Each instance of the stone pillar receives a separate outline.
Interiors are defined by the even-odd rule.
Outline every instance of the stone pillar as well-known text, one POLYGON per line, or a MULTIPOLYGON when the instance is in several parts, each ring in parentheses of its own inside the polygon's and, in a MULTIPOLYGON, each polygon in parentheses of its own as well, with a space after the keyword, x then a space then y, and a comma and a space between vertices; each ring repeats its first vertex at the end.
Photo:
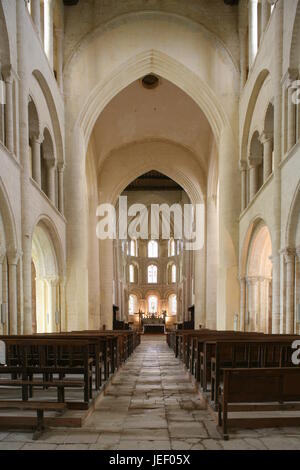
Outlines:
POLYGON ((5 77, 6 94, 5 117, 5 143, 7 148, 9 152, 14 153, 14 133, 13 110, 13 94, 12 90, 13 84, 13 79, 12 74, 10 70, 5 73, 4 77, 5 77))
POLYGON ((296 248, 295 267, 295 303, 296 301, 295 308, 296 317, 295 322, 295 333, 298 334, 300 333, 300 321, 298 321, 298 304, 300 304, 300 246, 296 248))
MULTIPOLYGON (((219 252, 218 275, 217 304, 217 329, 233 329, 234 316, 239 309, 240 302, 239 297, 238 264, 238 248, 239 244, 238 219, 240 212, 241 203, 240 194, 240 181, 238 151, 238 132, 237 128, 232 129, 228 124, 222 130, 219 148, 219 252), (232 190, 233 186, 235 189, 234 193, 232 190)), ((238 108, 233 105, 231 112, 230 123, 238 123, 238 108)))
POLYGON ((272 277, 272 333, 279 333, 280 329, 280 262, 281 236, 281 172, 280 168, 281 158, 282 114, 282 86, 281 82, 282 78, 283 42, 283 0, 277 0, 274 15, 275 28, 276 34, 274 44, 274 50, 273 71, 274 107, 274 180, 274 194, 272 211, 274 227, 273 226, 272 247, 272 262, 273 266, 272 277))
POLYGON ((249 55, 249 68, 251 68, 255 59, 257 53, 258 45, 258 0, 249 0, 248 4, 249 12, 249 49, 248 47, 249 55))
POLYGON ((55 33, 57 44, 57 71, 56 69, 57 75, 57 80, 58 86, 62 94, 63 92, 63 41, 64 35, 62 30, 57 28, 55 29, 55 33))
POLYGON ((294 276, 295 272, 295 253, 291 250, 287 249, 284 254, 285 258, 286 266, 286 334, 294 334, 294 284, 295 280, 294 276))
POLYGON ((247 309, 246 300, 246 278, 244 277, 240 277, 240 331, 245 331, 246 307, 247 309))
POLYGON ((64 177, 63 179, 64 173, 64 168, 63 164, 58 164, 58 209, 61 214, 64 215, 64 177))
MULTIPOLYGON (((112 307, 113 285, 113 240, 109 239, 100 241, 100 302, 101 306, 100 319, 101 326, 106 325, 106 329, 112 329, 112 324, 113 314, 112 307)), ((123 318, 126 318, 126 306, 124 302, 124 314, 123 318)))
POLYGON ((206 322, 206 316, 204 299, 205 293, 204 286, 205 274, 204 276, 205 270, 205 253, 204 248, 202 250, 198 250, 194 251, 194 271, 195 293, 195 329, 199 329, 199 325, 205 326, 206 322))
POLYGON ((249 190, 250 201, 254 198, 258 190, 258 168, 256 162, 253 162, 255 161, 249 159, 250 173, 250 192, 249 190))
POLYGON ((18 334, 18 320, 17 303, 18 305, 17 298, 18 293, 17 278, 17 266, 20 254, 18 251, 7 252, 8 261, 9 277, 9 314, 10 318, 9 322, 10 328, 9 334, 14 335, 18 334))
POLYGON ((31 195, 30 182, 30 164, 28 156, 28 138, 29 132, 28 117, 29 78, 32 72, 28 70, 28 64, 27 51, 30 50, 29 38, 26 29, 26 22, 24 22, 25 8, 24 2, 20 1, 16 2, 17 26, 18 73, 19 77, 19 132, 20 152, 21 174, 21 204, 22 226, 22 248, 23 256, 22 260, 23 272, 24 317, 24 334, 31 334, 32 330, 32 301, 31 278, 31 265, 32 245, 31 241, 32 229, 30 222, 31 206, 30 193, 31 195))
POLYGON ((240 89, 243 89, 247 79, 247 65, 248 67, 247 58, 247 50, 248 34, 247 30, 248 24, 248 15, 247 0, 240 0, 238 8, 239 8, 239 34, 240 56, 240 89))
POLYGON ((271 10, 271 6, 268 0, 261 0, 261 39, 263 35, 263 34, 266 29, 270 16, 271 10))
POLYGON ((263 145, 263 172, 264 170, 263 178, 264 183, 272 173, 272 165, 273 143, 273 136, 264 132, 263 132, 261 136, 260 135, 260 140, 263 145))
POLYGON ((53 160, 47 160, 47 196, 55 206, 55 161, 53 160))
POLYGON ((33 20, 38 32, 39 36, 41 36, 41 30, 40 11, 40 0, 31 0, 31 13, 33 20))
POLYGON ((246 209, 247 205, 247 183, 246 185, 247 177, 247 163, 244 161, 240 161, 241 182, 241 211, 243 211, 246 209))
POLYGON ((1 310, 4 298, 3 293, 3 264, 5 257, 5 251, 0 251, 0 334, 4 334, 4 329, 1 320, 1 310))
POLYGON ((44 0, 44 44, 45 52, 49 62, 51 69, 53 69, 53 0, 44 0))
POLYGON ((293 101, 292 97, 295 92, 295 89, 291 86, 293 82, 291 82, 288 88, 288 99, 287 120, 287 149, 288 151, 295 145, 296 141, 296 106, 293 101))
POLYGON ((249 279, 250 289, 249 297, 250 299, 250 313, 249 330, 252 331, 257 331, 258 306, 259 294, 259 284, 258 279, 254 277, 249 279))
POLYGON ((40 188, 41 186, 41 148, 42 138, 38 138, 38 137, 33 135, 31 138, 32 158, 32 172, 33 178, 38 185, 40 188))

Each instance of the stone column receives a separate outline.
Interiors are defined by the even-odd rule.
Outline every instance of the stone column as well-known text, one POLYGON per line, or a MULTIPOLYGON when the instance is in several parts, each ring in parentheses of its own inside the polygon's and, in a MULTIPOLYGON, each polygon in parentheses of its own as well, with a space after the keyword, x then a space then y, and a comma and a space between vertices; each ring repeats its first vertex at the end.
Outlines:
POLYGON ((265 182, 271 174, 272 172, 272 165, 273 143, 273 136, 264 132, 263 132, 260 137, 260 141, 263 145, 263 181, 265 182))
POLYGON ((247 186, 246 182, 247 176, 247 163, 244 161, 240 161, 241 182, 241 211, 244 211, 247 206, 247 186))
POLYGON ((246 305, 246 278, 244 277, 240 277, 240 331, 245 331, 245 326, 246 310, 247 306, 246 305))
POLYGON ((247 0, 240 0, 238 8, 239 8, 239 34, 240 56, 240 70, 241 74, 240 79, 240 86, 241 90, 243 89, 247 79, 247 65, 248 67, 247 58, 247 50, 248 34, 247 30, 248 24, 248 15, 247 0))
POLYGON ((258 0, 249 0, 248 4, 249 12, 249 20, 248 24, 249 30, 249 49, 248 47, 249 55, 249 68, 251 68, 255 59, 257 53, 258 45, 258 0))
POLYGON ((38 185, 40 188, 41 186, 41 150, 42 138, 36 137, 38 136, 33 135, 31 138, 32 156, 32 172, 33 178, 38 185))
POLYGON ((18 334, 18 323, 17 300, 18 289, 17 284, 17 266, 20 254, 18 251, 7 252, 8 261, 9 277, 9 310, 10 322, 9 320, 10 329, 9 334, 14 335, 18 334))
POLYGON ((281 236, 281 174, 280 165, 281 161, 282 111, 282 86, 281 82, 282 76, 283 44, 283 0, 277 0, 274 16, 276 35, 274 43, 274 50, 273 71, 274 107, 274 180, 274 193, 272 212, 274 223, 272 241, 272 262, 273 266, 272 277, 272 333, 279 333, 280 327, 280 262, 281 236))
POLYGON ((259 284, 258 279, 254 277, 249 279, 250 287, 250 293, 249 298, 251 299, 250 306, 250 315, 249 330, 252 331, 257 331, 258 306, 259 292, 259 284))
MULTIPOLYGON (((107 329, 112 329, 112 324, 113 314, 112 307, 113 285, 113 240, 109 239, 100 241, 100 302, 101 306, 100 319, 101 326, 105 325, 107 329)), ((124 309, 125 309, 123 318, 126 318, 126 306, 124 302, 124 309)))
POLYGON ((257 165, 255 160, 249 159, 250 175, 250 192, 249 190, 250 201, 254 198, 258 190, 258 170, 257 165))
POLYGON ((295 279, 294 274, 295 276, 295 254, 293 250, 286 249, 285 254, 284 253, 286 265, 286 334, 294 334, 294 285, 295 279))
POLYGON ((261 0, 261 39, 263 35, 263 34, 266 29, 270 17, 271 7, 271 6, 268 0, 261 0))
POLYGON ((32 72, 28 70, 29 61, 27 55, 27 51, 30 50, 29 38, 26 29, 26 22, 24 22, 25 8, 24 2, 20 1, 16 2, 17 24, 17 41, 18 59, 19 91, 19 132, 20 152, 21 174, 21 204, 22 226, 22 246, 23 256, 22 260, 23 272, 24 315, 24 334, 31 334, 32 330, 32 301, 31 278, 31 265, 32 243, 31 239, 32 231, 32 227, 30 223, 31 208, 30 191, 30 167, 28 155, 28 138, 29 132, 28 117, 29 78, 32 72))
POLYGON ((53 160, 47 160, 47 196, 55 206, 55 161, 53 160))
POLYGON ((64 169, 64 165, 59 163, 58 166, 58 209, 61 214, 64 215, 64 169))
POLYGON ((206 316, 204 299, 205 295, 205 288, 204 283, 205 277, 204 272, 205 274, 205 253, 204 248, 202 250, 198 250, 194 251, 194 271, 195 293, 195 329, 199 329, 199 325, 205 326, 206 322, 206 316))
POLYGON ((0 333, 3 334, 4 334, 4 329, 1 320, 1 310, 3 302, 3 262, 5 258, 5 251, 0 251, 0 333))
POLYGON ((5 143, 7 148, 9 152, 14 153, 14 133, 13 110, 13 93, 12 89, 13 85, 13 79, 12 74, 10 68, 4 75, 5 80, 6 94, 5 117, 5 143))
POLYGON ((44 0, 44 44, 45 52, 49 62, 51 69, 53 69, 53 0, 44 0))
POLYGON ((58 86, 62 94, 63 92, 63 43, 64 35, 63 30, 55 28, 55 33, 57 44, 57 71, 56 69, 57 75, 57 80, 58 86))
POLYGON ((288 88, 288 99, 287 120, 287 149, 288 151, 295 145, 296 141, 296 106, 293 101, 292 96, 295 92, 295 89, 290 85, 292 85, 292 81, 291 81, 288 88))
MULTIPOLYGON (((238 247, 239 243, 238 220, 241 205, 240 192, 240 182, 238 150, 238 128, 227 125, 222 129, 219 148, 219 252, 218 275, 217 302, 217 329, 233 329, 234 316, 239 309, 240 302, 239 297, 238 264, 238 247), (235 192, 231 191, 234 186, 235 192)), ((232 105, 230 123, 238 123, 238 109, 236 100, 232 105)))
POLYGON ((41 30, 40 11, 40 0, 31 0, 31 13, 33 20, 38 32, 39 36, 41 36, 41 30))
POLYGON ((295 323, 295 333, 298 334, 300 333, 300 329, 299 324, 300 326, 300 321, 298 321, 298 304, 300 304, 300 246, 296 248, 295 267, 295 303, 296 301, 295 308, 295 312, 296 316, 295 323))

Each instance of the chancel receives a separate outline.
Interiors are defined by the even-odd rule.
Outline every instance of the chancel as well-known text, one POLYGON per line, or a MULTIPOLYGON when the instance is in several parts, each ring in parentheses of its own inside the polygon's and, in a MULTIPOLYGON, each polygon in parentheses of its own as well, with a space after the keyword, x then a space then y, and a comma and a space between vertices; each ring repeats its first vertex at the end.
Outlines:
MULTIPOLYGON (((297 347, 300 329, 300 0, 129 0, 0 0, 0 449, 143 450, 300 449, 300 372, 297 347)), ((142 461, 118 455, 114 463, 142 465, 142 461)))

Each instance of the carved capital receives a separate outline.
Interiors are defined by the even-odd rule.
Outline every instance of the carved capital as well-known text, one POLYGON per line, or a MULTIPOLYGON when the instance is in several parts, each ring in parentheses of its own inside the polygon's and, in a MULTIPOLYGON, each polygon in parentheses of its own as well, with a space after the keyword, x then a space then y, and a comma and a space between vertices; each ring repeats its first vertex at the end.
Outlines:
POLYGON ((287 249, 284 249, 282 253, 283 253, 284 259, 287 264, 290 263, 294 263, 295 259, 295 250, 290 248, 285 248, 287 249))
POLYGON ((260 142, 263 144, 267 143, 268 142, 273 140, 273 134, 265 132, 262 132, 259 138, 260 142))
POLYGON ((17 265, 20 258, 22 254, 22 252, 18 250, 11 250, 7 252, 7 257, 9 266, 10 265, 17 265))

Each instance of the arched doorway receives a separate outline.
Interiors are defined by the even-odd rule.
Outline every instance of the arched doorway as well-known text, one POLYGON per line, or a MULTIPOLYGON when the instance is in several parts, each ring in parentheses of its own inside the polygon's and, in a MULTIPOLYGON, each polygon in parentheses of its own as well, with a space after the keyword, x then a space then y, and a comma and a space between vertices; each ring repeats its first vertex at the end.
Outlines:
POLYGON ((261 223, 255 229, 250 242, 247 260, 247 272, 246 277, 247 293, 246 297, 247 299, 245 325, 246 331, 258 331, 268 333, 272 333, 272 263, 271 259, 272 253, 272 244, 269 230, 265 224, 261 223))
POLYGON ((61 311, 59 273, 59 268, 55 248, 47 227, 43 222, 39 222, 35 228, 32 241, 32 327, 33 331, 39 333, 60 331, 61 311))

